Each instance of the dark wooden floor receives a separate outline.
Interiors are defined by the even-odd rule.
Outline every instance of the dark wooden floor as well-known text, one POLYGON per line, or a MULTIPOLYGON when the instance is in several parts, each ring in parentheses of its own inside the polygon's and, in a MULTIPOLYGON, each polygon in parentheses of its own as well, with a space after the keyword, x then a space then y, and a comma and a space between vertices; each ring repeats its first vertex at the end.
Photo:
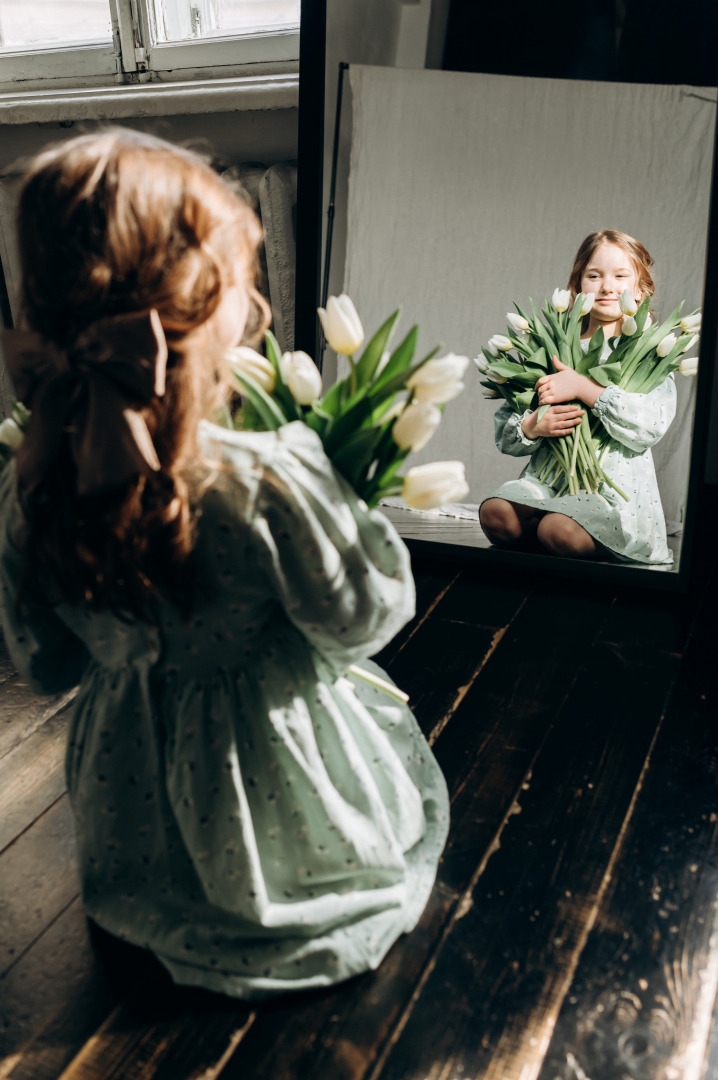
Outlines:
POLYGON ((452 828, 432 899, 417 930, 394 947, 379 971, 329 991, 290 997, 259 1007, 174 988, 143 955, 89 935, 78 899, 71 823, 61 768, 71 695, 38 700, 29 696, 5 655, 0 661, 0 1080, 259 1080, 469 1080, 690 1080, 718 1076, 718 1030, 713 1021, 718 972, 718 730, 715 687, 718 578, 713 561, 716 499, 710 499, 711 525, 704 521, 702 566, 690 595, 679 597, 556 578, 533 580, 496 569, 417 560, 418 615, 380 657, 406 691, 447 777, 453 806, 452 828))

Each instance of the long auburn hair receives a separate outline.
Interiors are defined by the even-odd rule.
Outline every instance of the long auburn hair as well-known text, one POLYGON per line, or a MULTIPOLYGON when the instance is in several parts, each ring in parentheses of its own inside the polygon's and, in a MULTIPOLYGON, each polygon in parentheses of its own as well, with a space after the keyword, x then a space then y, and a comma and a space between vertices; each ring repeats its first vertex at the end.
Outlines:
POLYGON ((210 469, 200 464, 197 440, 198 420, 213 417, 230 395, 229 369, 207 325, 229 286, 243 287, 251 301, 248 334, 257 336, 268 323, 268 307, 255 286, 261 229, 253 210, 197 155, 146 134, 114 128, 101 133, 77 137, 40 154, 31 164, 22 187, 19 211, 23 314, 28 326, 61 348, 71 345, 81 332, 102 317, 157 309, 169 349, 165 394, 154 398, 143 411, 162 469, 101 496, 78 498, 69 443, 63 445, 27 508, 28 532, 25 546, 28 588, 38 569, 46 571, 62 599, 150 618, 154 596, 165 595, 187 610, 192 606, 192 574, 188 559, 195 543, 194 509, 210 469))
POLYGON ((573 300, 581 290, 581 279, 585 270, 599 247, 604 243, 612 244, 622 249, 630 258, 635 268, 638 287, 643 298, 647 295, 653 296, 655 287, 652 271, 654 260, 644 245, 639 241, 625 232, 611 228, 590 233, 582 242, 576 254, 568 282, 568 289, 573 300))

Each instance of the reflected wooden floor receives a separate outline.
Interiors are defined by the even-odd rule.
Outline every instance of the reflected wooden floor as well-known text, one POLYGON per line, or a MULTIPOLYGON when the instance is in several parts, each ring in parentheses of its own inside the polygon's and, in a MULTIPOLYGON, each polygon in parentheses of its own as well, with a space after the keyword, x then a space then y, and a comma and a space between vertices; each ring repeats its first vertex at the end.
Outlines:
POLYGON ((581 582, 417 558, 417 615, 379 658, 405 690, 445 773, 452 798, 452 828, 431 901, 416 931, 398 942, 378 971, 329 990, 255 1006, 173 987, 145 955, 88 931, 77 894, 72 828, 61 768, 72 695, 33 698, 2 654, 0 663, 0 1080, 287 1080, 306 1076, 316 1080, 693 1080, 718 1075, 718 1034, 713 1018, 718 972, 718 736, 714 667, 718 580, 712 556, 717 499, 704 502, 699 572, 687 597, 581 582))
MULTIPOLYGON (((465 517, 455 517, 445 513, 415 511, 408 508, 392 505, 381 505, 381 510, 393 523, 402 537, 407 540, 421 542, 425 544, 456 545, 480 551, 488 551, 491 545, 478 520, 471 520, 465 517)), ((669 535, 666 542, 674 557, 674 567, 679 564, 682 541, 681 535, 669 535)), ((615 562, 605 563, 614 566, 615 562)), ((423 551, 428 552, 428 548, 424 547, 423 551)))

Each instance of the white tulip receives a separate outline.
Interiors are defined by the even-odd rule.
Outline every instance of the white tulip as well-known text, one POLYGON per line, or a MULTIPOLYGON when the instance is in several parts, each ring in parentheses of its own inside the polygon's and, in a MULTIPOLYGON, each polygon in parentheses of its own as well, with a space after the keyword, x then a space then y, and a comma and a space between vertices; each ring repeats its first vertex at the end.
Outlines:
POLYGON ((489 366, 489 362, 485 356, 482 354, 474 358, 474 362, 479 371, 485 375, 488 370, 489 366))
POLYGON ((310 405, 320 397, 322 392, 322 380, 321 375, 314 362, 308 354, 302 351, 284 353, 281 358, 280 369, 283 378, 296 402, 301 405, 310 405))
POLYGON ((427 444, 439 425, 441 418, 441 413, 435 404, 423 403, 412 403, 404 410, 392 428, 392 436, 396 444, 402 449, 417 451, 423 448, 427 444))
POLYGON ((512 342, 506 335, 497 334, 492 336, 489 340, 488 347, 491 354, 497 356, 499 353, 493 350, 507 351, 512 348, 512 342))
POLYGON ((233 371, 240 375, 248 375, 266 392, 270 394, 274 391, 276 384, 276 372, 271 362, 261 354, 246 346, 239 346, 228 350, 227 359, 233 371))
POLYGON ((513 330, 517 333, 523 333, 529 331, 531 328, 530 323, 523 317, 517 314, 508 312, 506 315, 507 321, 513 330))
POLYGON ((627 316, 634 316, 638 310, 638 304, 635 298, 629 289, 625 289, 618 299, 619 306, 623 314, 627 316))
POLYGON ((482 394, 484 398, 489 399, 496 399, 502 396, 498 391, 486 387, 482 387, 482 394))
POLYGON ((364 332, 361 322, 351 299, 346 294, 342 294, 338 297, 330 296, 328 300, 326 309, 319 308, 318 312, 323 330, 328 344, 337 353, 344 355, 351 355, 360 347, 364 340, 364 332))
POLYGON ((404 480, 402 495, 407 505, 416 509, 430 509, 465 498, 470 488, 466 482, 464 464, 459 461, 445 461, 417 466, 409 470, 404 480))
POLYGON ((627 336, 633 336, 637 330, 637 324, 635 318, 631 315, 624 318, 621 330, 621 334, 627 336))
POLYGON ((683 332, 684 333, 693 333, 699 331, 701 327, 702 316, 700 312, 693 315, 684 317, 679 324, 683 332))
POLYGON ((468 357, 451 353, 445 357, 429 361, 421 366, 407 381, 407 388, 414 391, 414 400, 418 402, 435 403, 445 403, 456 397, 464 388, 464 384, 460 381, 468 365, 468 357))
POLYGON ((691 349, 699 340, 699 334, 694 334, 689 341, 682 350, 683 353, 685 353, 691 349))
POLYGON ((662 358, 666 357, 671 351, 675 345, 677 339, 674 333, 669 334, 660 341, 656 349, 657 355, 662 358))
POLYGON ((552 295, 551 304, 555 311, 560 313, 566 311, 570 305, 571 299, 570 292, 567 290, 563 290, 556 288, 552 295))
POLYGON ((698 358, 696 357, 682 359, 678 369, 683 376, 694 376, 697 374, 698 364, 698 358))
POLYGON ((590 293, 585 295, 581 306, 580 313, 581 316, 586 316, 592 310, 596 297, 596 293, 590 293))
POLYGON ((23 439, 24 435, 22 431, 16 422, 12 418, 8 417, 0 423, 0 443, 8 447, 9 449, 14 450, 19 446, 23 439))
POLYGON ((492 372, 490 368, 486 373, 487 378, 494 382, 498 384, 502 384, 507 382, 508 378, 496 373, 492 372))
POLYGON ((499 351, 497 347, 493 343, 493 338, 490 338, 487 344, 487 351, 494 357, 499 357, 499 351))

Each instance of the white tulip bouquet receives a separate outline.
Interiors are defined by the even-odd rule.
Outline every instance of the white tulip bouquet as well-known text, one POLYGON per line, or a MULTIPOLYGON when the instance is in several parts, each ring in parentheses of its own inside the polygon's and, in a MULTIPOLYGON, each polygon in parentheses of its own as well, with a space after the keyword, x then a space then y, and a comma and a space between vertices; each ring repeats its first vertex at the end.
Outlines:
POLYGON ((469 362, 467 357, 450 354, 436 359, 436 349, 417 362, 413 361, 419 331, 415 325, 391 353, 388 344, 400 313, 395 311, 372 336, 357 359, 355 355, 364 342, 364 329, 350 298, 345 295, 328 299, 327 308, 318 310, 329 348, 348 359, 350 372, 323 393, 321 374, 313 361, 305 352, 281 352, 272 332, 266 333, 266 357, 244 346, 232 350, 230 360, 244 404, 228 422, 237 429, 271 430, 300 419, 319 435, 328 457, 361 498, 371 507, 387 496, 400 495, 411 508, 427 509, 463 498, 468 492, 463 463, 456 461, 431 463, 409 469, 404 477, 398 471, 410 453, 424 447, 440 423, 443 407, 463 390, 462 377, 469 362))
MULTIPOLYGON (((531 318, 515 303, 516 313, 507 313, 508 335, 494 335, 474 362, 483 378, 486 398, 504 397, 519 414, 538 405, 535 384, 540 377, 554 372, 553 357, 604 387, 614 385, 632 393, 647 393, 659 386, 670 373, 677 371, 688 377, 697 373, 697 359, 683 356, 696 343, 702 315, 697 311, 681 319, 682 302, 662 324, 652 324, 649 313, 650 296, 638 305, 628 289, 618 299, 624 317, 620 336, 609 338, 610 355, 600 364, 606 344, 602 327, 593 335, 585 352, 581 345, 582 320, 591 310, 595 295, 578 294, 572 305, 569 291, 556 289, 540 313, 531 300, 531 318)), ((582 490, 598 494, 601 483, 606 483, 625 499, 629 497, 619 489, 601 467, 613 440, 597 417, 584 412, 581 422, 565 437, 545 439, 549 454, 538 478, 554 487, 558 495, 575 494, 582 490)), ((538 408, 538 420, 542 419, 550 405, 538 408)))

